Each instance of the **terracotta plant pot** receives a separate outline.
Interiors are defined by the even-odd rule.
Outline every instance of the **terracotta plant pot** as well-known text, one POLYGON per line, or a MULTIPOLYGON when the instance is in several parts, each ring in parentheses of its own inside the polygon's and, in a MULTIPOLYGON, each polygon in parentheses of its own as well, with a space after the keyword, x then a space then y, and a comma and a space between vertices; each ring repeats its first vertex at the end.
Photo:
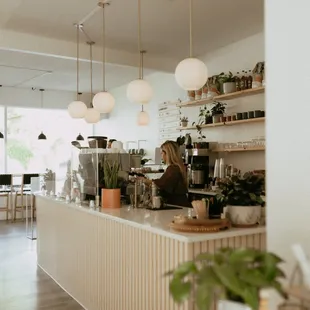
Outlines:
POLYGON ((187 127, 188 123, 189 122, 181 122, 182 127, 187 127))
POLYGON ((102 191, 102 198, 101 196, 102 204, 102 208, 121 208, 121 193, 120 188, 116 189, 109 189, 103 188, 102 191))

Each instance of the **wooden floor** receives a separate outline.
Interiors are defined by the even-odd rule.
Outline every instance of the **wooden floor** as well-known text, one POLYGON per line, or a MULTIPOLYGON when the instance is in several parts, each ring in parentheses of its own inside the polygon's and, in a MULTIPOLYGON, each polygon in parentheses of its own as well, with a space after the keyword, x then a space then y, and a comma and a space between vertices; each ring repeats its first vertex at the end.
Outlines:
POLYGON ((0 310, 35 310, 39 309, 46 310, 80 310, 84 309, 64 291, 36 265, 36 241, 32 241, 26 238, 25 233, 25 223, 10 224, 0 221, 0 310))

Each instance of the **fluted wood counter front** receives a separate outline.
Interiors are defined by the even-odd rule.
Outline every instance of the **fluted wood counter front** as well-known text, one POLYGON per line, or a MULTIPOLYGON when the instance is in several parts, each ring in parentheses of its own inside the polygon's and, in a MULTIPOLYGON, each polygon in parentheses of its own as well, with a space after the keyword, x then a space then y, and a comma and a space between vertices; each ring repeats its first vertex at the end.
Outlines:
POLYGON ((58 201, 47 197, 37 196, 38 265, 72 296, 87 310, 159 310, 194 309, 193 305, 189 303, 182 306, 176 305, 169 296, 169 279, 163 276, 165 272, 174 268, 181 262, 192 259, 200 252, 212 252, 221 247, 246 247, 265 248, 265 228, 261 227, 250 229, 235 229, 225 232, 210 234, 184 234, 170 231, 168 224, 174 216, 187 210, 159 211, 135 210, 125 207, 120 210, 108 210, 104 212, 95 211, 58 201))

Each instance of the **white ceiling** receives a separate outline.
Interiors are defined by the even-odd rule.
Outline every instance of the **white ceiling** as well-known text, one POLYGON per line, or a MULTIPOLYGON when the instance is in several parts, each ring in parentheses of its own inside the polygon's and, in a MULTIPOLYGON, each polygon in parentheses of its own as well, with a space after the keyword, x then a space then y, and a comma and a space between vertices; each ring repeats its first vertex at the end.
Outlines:
MULTIPOLYGON (((264 11, 263 0, 193 0, 194 6, 194 51, 196 55, 201 55, 256 33, 263 31, 263 21, 264 11)), ((72 25, 79 21, 97 6, 97 0, 0 0, 0 29, 57 39, 61 42, 75 42, 75 29, 72 25)), ((143 47, 148 51, 148 55, 153 55, 174 59, 176 63, 188 55, 189 17, 189 0, 142 0, 142 27, 143 47)), ((75 90, 75 63, 72 59, 58 58, 28 53, 2 51, 0 53, 0 65, 29 68, 33 70, 0 67, 0 84, 41 87, 55 89, 75 90), (37 75, 43 74, 44 70, 54 72, 28 82, 24 82, 37 75)), ((137 53, 137 0, 111 0, 111 5, 106 9, 107 43, 108 48, 133 53, 137 53)), ((137 76, 137 68, 126 66, 115 65, 107 65, 107 80, 109 89, 124 84, 137 76)), ((98 46, 101 40, 101 16, 100 11, 84 24, 86 31, 98 46)), ((81 91, 88 89, 88 63, 83 63, 81 70, 81 91)), ((94 89, 101 90, 101 69, 98 63, 94 69, 94 89)), ((147 70, 145 74, 151 74, 153 70, 147 70)))
MULTIPOLYGON (((73 59, 68 59, 53 57, 49 57, 27 53, 0 50, 0 85, 9 86, 45 88, 45 89, 56 90, 76 91, 76 61, 73 59)), ((134 67, 124 66, 112 64, 106 64, 106 85, 108 90, 128 83, 132 80, 138 77, 138 69, 134 67)), ((90 92, 90 63, 83 60, 80 64, 80 92, 90 92)), ((94 92, 102 90, 102 64, 97 62, 93 64, 93 86, 94 92)), ((145 69, 143 74, 148 75, 154 72, 153 70, 145 69)))

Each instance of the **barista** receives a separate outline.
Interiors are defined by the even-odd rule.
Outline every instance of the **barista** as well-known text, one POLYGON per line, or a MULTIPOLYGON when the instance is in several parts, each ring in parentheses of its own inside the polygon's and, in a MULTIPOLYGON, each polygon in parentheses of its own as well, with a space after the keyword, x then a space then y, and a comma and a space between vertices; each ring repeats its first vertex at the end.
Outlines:
POLYGON ((175 205, 185 207, 191 207, 190 203, 187 196, 187 185, 186 172, 180 152, 179 146, 176 142, 172 141, 167 141, 161 145, 161 153, 162 159, 168 166, 165 172, 161 178, 152 180, 144 179, 144 182, 150 185, 153 181, 160 190, 161 195, 165 200, 167 204, 175 205))
POLYGON ((110 139, 108 142, 107 148, 111 148, 113 142, 118 140, 114 139, 110 139))

